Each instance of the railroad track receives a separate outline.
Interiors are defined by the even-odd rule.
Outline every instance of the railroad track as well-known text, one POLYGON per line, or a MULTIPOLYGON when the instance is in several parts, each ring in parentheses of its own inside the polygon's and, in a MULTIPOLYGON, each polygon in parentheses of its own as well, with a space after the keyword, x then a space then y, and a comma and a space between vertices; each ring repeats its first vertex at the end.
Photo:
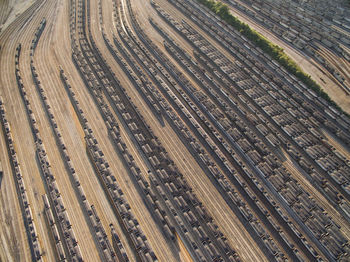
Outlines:
MULTIPOLYGON (((186 123, 187 125, 192 125, 192 128, 190 129, 194 130, 195 133, 197 137, 201 137, 200 133, 196 130, 196 129, 191 123, 188 119, 186 123)), ((225 170, 225 174, 227 171, 227 173, 231 172, 223 165, 221 165, 221 169, 225 170)), ((183 117, 184 117, 184 113, 182 113, 181 114, 181 110, 179 108, 176 111, 180 112, 180 113, 177 114, 181 115, 183 117)), ((196 112, 192 111, 192 109, 191 108, 188 110, 191 110, 191 115, 195 116, 196 114, 196 112)), ((248 195, 244 195, 243 199, 249 199, 249 197, 248 195)), ((196 117, 196 120, 200 122, 204 122, 203 121, 196 117)), ((165 61, 159 60, 160 63, 165 64, 167 64, 163 62, 165 61)), ((209 154, 214 155, 215 155, 215 152, 213 151, 209 154)), ((203 143, 203 139, 205 144, 207 144, 203 138, 201 142, 203 143)), ((176 106, 176 103, 173 102, 172 104, 176 106)), ((207 165, 205 162, 203 162, 204 166, 207 165)), ((149 49, 152 50, 156 50, 153 48, 149 49)), ((173 80, 170 80, 170 82, 173 82, 173 80)), ((258 209, 256 206, 254 207, 257 209, 258 209)), ((138 34, 141 34, 139 31, 138 34)), ((207 148, 210 148, 208 145, 207 148)), ((180 95, 177 96, 181 97, 180 95)), ((171 101, 171 96, 170 99, 171 101)), ((242 188, 241 191, 242 193, 242 188)), ((184 101, 183 99, 182 101, 184 101)), ((186 120, 186 117, 185 118, 186 120)), ((237 185, 237 182, 236 183, 237 185)))
MULTIPOLYGON (((29 206, 22 201, 17 211, 33 218, 23 216, 26 225, 32 224, 36 234, 28 234, 28 241, 21 241, 21 258, 48 260, 121 261, 176 261, 191 259, 198 261, 285 261, 322 260, 335 261, 347 258, 349 251, 349 196, 350 192, 349 161, 344 155, 349 146, 349 119, 311 91, 243 37, 195 1, 160 0, 142 3, 133 0, 97 1, 83 0, 59 1, 37 1, 0 35, 2 41, 0 53, 3 68, 0 91, 7 109, 6 116, 10 123, 21 173, 16 167, 12 168, 13 175, 21 178, 26 190, 12 187, 13 195, 26 193, 29 206), (19 42, 22 46, 22 55, 17 51, 17 65, 12 62, 19 42), (12 87, 13 81, 18 81, 19 92, 12 87)), ((15 234, 25 240, 27 229, 21 226, 15 234)), ((10 159, 13 151, 8 147, 10 159)))
MULTIPOLYGON (((187 27, 187 29, 188 29, 188 28, 187 27)), ((299 221, 299 223, 300 223, 300 222, 299 221)))
MULTIPOLYGON (((130 108, 128 112, 130 113, 128 114, 131 114, 130 108)), ((140 123, 142 123, 142 122, 138 122, 140 126, 140 123)), ((147 130, 149 129, 147 128, 143 128, 147 130)), ((91 40, 90 40, 91 42, 93 41, 91 40)), ((124 99, 123 101, 125 101, 124 99)), ((126 98, 126 100, 127 100, 127 99, 126 98)), ((136 114, 137 116, 137 113, 136 114)), ((146 138, 147 140, 147 137, 146 138)), ((154 164, 153 165, 154 167, 154 164)))
MULTIPOLYGON (((319 170, 322 172, 322 170, 318 169, 319 170)), ((249 98, 248 97, 248 99, 249 99, 249 98)), ((264 113, 264 112, 263 111, 263 113, 264 113)), ((283 131, 282 132, 283 134, 283 131)))
MULTIPOLYGON (((261 23, 261 21, 257 20, 255 16, 253 16, 246 11, 246 10, 250 10, 257 13, 265 19, 265 23, 267 19, 268 21, 283 30, 286 30, 281 25, 274 21, 264 14, 261 13, 260 10, 255 9, 251 10, 253 9, 245 3, 240 1, 225 1, 233 10, 238 10, 251 19, 257 23, 261 23), (244 10, 237 8, 237 3, 239 3, 239 5, 243 6, 247 9, 245 10, 244 10), (236 2, 236 6, 232 3, 236 2)), ((320 52, 322 53, 322 49, 329 49, 322 42, 317 39, 312 39, 308 44, 312 47, 315 53, 320 52), (317 48, 315 48, 315 44, 311 43, 312 41, 316 41, 318 45, 320 45, 323 47, 321 49, 317 48)), ((288 45, 297 50, 305 54, 305 51, 290 42, 289 42, 285 40, 281 40, 283 41, 288 45)), ((339 70, 343 70, 339 67, 339 63, 333 59, 329 59, 329 57, 325 58, 336 68, 339 70)), ((347 86, 342 86, 345 84, 340 81, 331 77, 332 80, 339 86, 347 92, 347 86)), ((330 51, 333 55, 337 54, 338 57, 342 57, 342 54, 334 50, 330 51)), ((327 70, 331 75, 333 73, 320 62, 316 60, 320 66, 321 66, 327 70)), ((264 27, 265 29, 270 31, 273 34, 278 37, 281 37, 270 29, 271 28, 264 27)), ((310 32, 311 32, 315 31, 313 29, 309 28, 310 32)), ((307 55, 311 55, 312 57, 316 57, 312 54, 308 53, 307 55)), ((273 5, 272 8, 273 10, 273 5)))

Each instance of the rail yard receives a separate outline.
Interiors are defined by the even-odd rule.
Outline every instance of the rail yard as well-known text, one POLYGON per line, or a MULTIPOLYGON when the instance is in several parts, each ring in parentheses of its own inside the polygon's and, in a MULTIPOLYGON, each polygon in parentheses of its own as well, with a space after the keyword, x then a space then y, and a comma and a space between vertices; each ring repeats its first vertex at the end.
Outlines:
POLYGON ((328 95, 342 107, 343 111, 333 105, 284 68, 237 30, 196 0, 38 0, 25 4, 22 12, 17 6, 15 15, 6 13, 13 9, 10 1, 3 1, 0 12, 0 22, 5 23, 7 16, 14 20, 0 26, 0 261, 165 261, 267 261, 350 261, 350 66, 350 6, 339 7, 341 1, 329 3, 312 1, 230 0, 223 1, 231 12, 247 20, 248 24, 281 39, 284 45, 311 62, 309 70, 323 71, 323 90, 335 89, 328 95))

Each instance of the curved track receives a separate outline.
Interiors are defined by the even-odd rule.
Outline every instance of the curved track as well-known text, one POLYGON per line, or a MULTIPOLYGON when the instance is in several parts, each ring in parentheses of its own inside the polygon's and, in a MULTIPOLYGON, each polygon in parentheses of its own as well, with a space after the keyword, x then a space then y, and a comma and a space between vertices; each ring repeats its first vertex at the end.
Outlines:
MULTIPOLYGON (((287 261, 322 259, 332 261, 349 259, 350 221, 350 138, 348 133, 350 120, 300 84, 230 28, 222 25, 210 13, 203 21, 206 10, 197 5, 197 1, 165 0, 150 1, 122 0, 37 0, 0 34, 0 95, 4 104, 36 231, 41 261, 61 261, 55 245, 63 242, 67 261, 78 259, 73 250, 79 250, 83 261, 287 261), (55 179, 74 236, 76 249, 69 247, 60 217, 54 216, 61 240, 56 240, 46 214, 48 207, 44 205, 42 195, 47 195, 53 211, 56 203, 43 173, 36 154, 37 146, 33 126, 37 127, 48 157, 50 168, 55 179), (18 67, 29 104, 25 104, 15 80, 15 52, 20 43, 22 48, 18 67), (31 52, 32 41, 40 23, 45 17, 46 25, 36 43, 35 51, 31 52), (31 65, 35 67, 36 77, 32 76, 31 65), (33 114, 37 124, 30 123, 33 114)), ((0 160, 4 175, 0 183, 0 224, 0 261, 29 261, 33 259, 17 190, 5 133, 0 130, 0 160)), ((333 60, 329 51, 324 50, 322 54, 333 60)))

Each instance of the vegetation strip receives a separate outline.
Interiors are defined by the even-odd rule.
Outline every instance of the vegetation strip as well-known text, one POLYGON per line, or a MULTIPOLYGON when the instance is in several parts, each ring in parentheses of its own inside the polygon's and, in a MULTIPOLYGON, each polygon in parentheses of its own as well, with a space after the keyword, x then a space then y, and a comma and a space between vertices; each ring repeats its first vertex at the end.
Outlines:
POLYGON ((196 0, 200 3, 204 5, 212 11, 222 19, 241 33, 274 59, 281 65, 290 73, 294 75, 305 84, 314 91, 321 97, 329 102, 330 104, 349 117, 350 115, 342 110, 329 96, 311 77, 311 76, 302 71, 302 69, 284 52, 282 48, 274 44, 268 40, 263 36, 254 30, 250 28, 250 26, 242 22, 238 18, 231 14, 228 6, 219 1, 211 0, 196 0))

